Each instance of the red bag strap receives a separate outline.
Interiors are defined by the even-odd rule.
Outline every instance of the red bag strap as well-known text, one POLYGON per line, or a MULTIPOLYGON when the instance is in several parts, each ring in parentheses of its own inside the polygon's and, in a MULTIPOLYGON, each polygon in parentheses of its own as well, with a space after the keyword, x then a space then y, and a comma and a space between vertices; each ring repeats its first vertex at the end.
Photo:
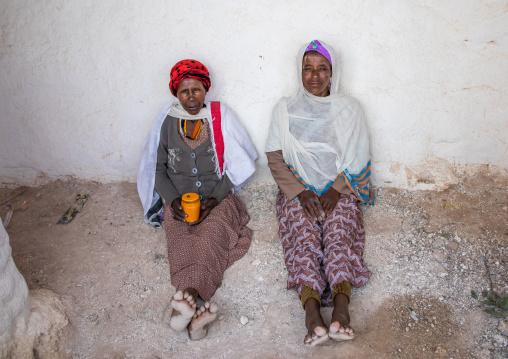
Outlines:
POLYGON ((223 174, 224 156, 224 143, 222 131, 221 120, 220 102, 216 101, 212 101, 210 104, 211 108, 211 114, 213 119, 212 121, 213 133, 215 144, 216 153, 219 165, 220 173, 223 174))

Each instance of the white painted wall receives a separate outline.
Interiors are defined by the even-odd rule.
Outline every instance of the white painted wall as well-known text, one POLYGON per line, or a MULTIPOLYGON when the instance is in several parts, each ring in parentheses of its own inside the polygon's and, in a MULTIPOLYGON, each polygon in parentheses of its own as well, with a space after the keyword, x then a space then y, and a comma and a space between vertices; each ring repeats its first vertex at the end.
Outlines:
POLYGON ((453 0, 320 1, 298 0, 241 0, 229 1, 209 0, 145 1, 3 0, 0 4, 0 180, 4 183, 33 183, 37 176, 59 177, 68 175, 102 181, 135 180, 142 144, 154 117, 171 96, 168 87, 170 68, 181 58, 195 58, 205 63, 212 73, 212 87, 208 97, 226 102, 237 114, 251 136, 260 154, 258 179, 265 179, 266 159, 263 152, 272 107, 281 96, 291 94, 296 88, 294 61, 297 51, 303 43, 318 38, 333 45, 341 57, 343 90, 360 100, 366 112, 372 139, 374 183, 405 187, 441 186, 452 180, 457 165, 488 164, 508 169, 508 20, 507 1, 453 0))

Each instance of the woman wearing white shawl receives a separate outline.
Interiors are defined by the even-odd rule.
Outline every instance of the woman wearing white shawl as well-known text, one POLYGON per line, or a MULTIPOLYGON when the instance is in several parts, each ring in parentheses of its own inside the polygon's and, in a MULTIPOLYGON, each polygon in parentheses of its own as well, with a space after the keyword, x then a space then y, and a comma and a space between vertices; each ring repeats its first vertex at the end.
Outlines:
POLYGON ((171 274, 171 281, 177 290, 171 301, 173 309, 170 322, 171 327, 178 331, 187 330, 190 338, 196 340, 205 336, 210 323, 217 318, 218 305, 210 300, 217 288, 221 285, 224 271, 236 261, 244 256, 250 245, 252 231, 246 226, 249 219, 245 206, 232 192, 236 188, 240 188, 252 175, 257 154, 249 138, 231 110, 218 102, 206 102, 205 97, 211 84, 208 69, 197 60, 182 60, 175 65, 171 72, 170 90, 175 97, 158 116, 149 135, 146 140, 138 174, 138 190, 144 210, 145 221, 157 227, 163 201, 164 223, 168 245, 168 258, 171 274), (197 193, 201 200, 201 212, 198 220, 187 224, 181 204, 182 195, 190 192, 197 193), (204 303, 198 308, 198 300, 204 303))
POLYGON ((353 339, 354 335, 348 311, 351 290, 351 286, 360 287, 366 283, 371 274, 361 259, 365 240, 362 213, 357 201, 373 204, 374 196, 370 183, 370 159, 368 134, 362 110, 357 101, 339 91, 339 71, 337 58, 332 48, 319 40, 315 40, 300 49, 296 61, 299 90, 291 97, 281 99, 274 109, 265 151, 272 174, 280 189, 277 199, 277 214, 279 221, 279 230, 288 271, 288 289, 297 289, 306 315, 307 334, 303 342, 310 346, 320 344, 330 338, 340 341, 353 339), (320 306, 334 306, 330 328, 326 327, 320 313, 320 306))

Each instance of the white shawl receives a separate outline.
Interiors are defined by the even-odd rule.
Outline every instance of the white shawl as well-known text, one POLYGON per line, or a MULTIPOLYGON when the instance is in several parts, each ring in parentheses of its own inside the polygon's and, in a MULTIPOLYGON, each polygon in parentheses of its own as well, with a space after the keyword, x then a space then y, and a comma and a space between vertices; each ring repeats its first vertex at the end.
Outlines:
MULTIPOLYGON (((224 143, 224 171, 234 185, 236 190, 242 187, 250 178, 254 172, 257 153, 247 134, 239 122, 235 114, 226 106, 221 103, 221 126, 224 143)), ((148 222, 146 215, 148 211, 158 200, 159 196, 154 187, 157 162, 157 151, 159 144, 161 127, 168 114, 185 114, 177 98, 173 98, 164 108, 155 119, 151 130, 144 143, 142 156, 137 177, 137 184, 138 192, 143 206, 145 222, 148 222)), ((203 113, 210 123, 211 138, 215 150, 215 142, 213 139, 213 127, 211 124, 214 120, 211 115, 210 108, 210 103, 205 101, 206 108, 202 109, 197 118, 203 118, 203 113)), ((195 118, 187 113, 187 119, 193 119, 195 118)), ((224 174, 217 170, 219 178, 224 174)), ((218 170, 218 161, 215 166, 218 170)))
POLYGON ((304 88, 302 80, 302 60, 308 44, 301 48, 296 59, 296 64, 299 89, 297 93, 288 98, 282 98, 274 108, 265 151, 268 152, 282 150, 284 159, 287 163, 293 167, 304 181, 319 191, 324 190, 344 169, 353 174, 360 173, 367 165, 370 159, 368 134, 362 110, 357 101, 339 92, 339 78, 340 72, 336 55, 332 48, 321 41, 321 44, 329 51, 332 61, 332 77, 330 83, 330 95, 325 97, 318 97, 311 94, 304 88))

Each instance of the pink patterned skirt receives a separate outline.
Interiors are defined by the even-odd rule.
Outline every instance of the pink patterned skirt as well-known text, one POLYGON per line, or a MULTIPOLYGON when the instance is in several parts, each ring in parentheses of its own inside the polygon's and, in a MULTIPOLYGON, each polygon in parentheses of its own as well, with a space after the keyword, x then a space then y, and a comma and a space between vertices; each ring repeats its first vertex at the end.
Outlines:
POLYGON ((332 306, 331 289, 339 283, 346 281, 357 287, 363 286, 372 274, 361 260, 365 244, 365 233, 363 225, 363 214, 358 205, 358 200, 354 194, 347 196, 342 196, 334 209, 323 222, 318 222, 307 216, 298 200, 289 201, 282 191, 278 192, 276 204, 280 236, 284 252, 284 258, 288 272, 287 289, 296 289, 300 295, 304 286, 308 286, 320 294, 323 306, 332 306))

